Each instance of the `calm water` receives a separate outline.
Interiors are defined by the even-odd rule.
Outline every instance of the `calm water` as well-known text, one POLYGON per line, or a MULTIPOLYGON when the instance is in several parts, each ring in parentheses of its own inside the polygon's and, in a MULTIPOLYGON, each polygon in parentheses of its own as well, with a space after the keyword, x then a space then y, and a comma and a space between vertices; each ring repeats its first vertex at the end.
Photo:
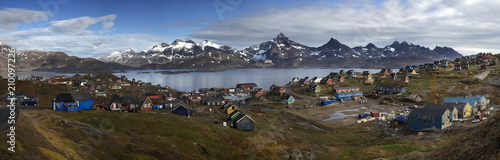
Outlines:
MULTIPOLYGON (((198 90, 200 88, 227 88, 236 87, 236 84, 241 83, 256 83, 258 86, 267 90, 273 84, 284 85, 291 81, 293 77, 298 77, 302 78, 307 76, 311 78, 315 76, 324 77, 331 72, 338 72, 343 69, 235 69, 237 70, 228 70, 220 72, 196 72, 176 74, 169 74, 153 73, 160 70, 130 70, 124 73, 113 73, 117 76, 125 76, 129 79, 135 78, 136 80, 140 80, 146 82, 150 82, 155 85, 159 84, 163 86, 168 86, 177 90, 186 91, 198 90), (143 72, 151 72, 149 73, 141 73, 143 72)), ((40 76, 47 78, 63 75, 70 76, 74 75, 75 73, 68 74, 51 72, 18 72, 16 73, 21 79, 31 75, 40 76)), ((379 69, 352 69, 358 72, 361 72, 366 70, 372 73, 381 71, 379 69)))
MULTIPOLYGON (((284 85, 291 81, 293 77, 300 77, 302 78, 308 76, 311 78, 315 76, 321 77, 325 77, 331 72, 338 72, 343 69, 239 69, 237 70, 228 70, 220 72, 196 72, 177 74, 165 74, 153 73, 156 71, 150 70, 146 71, 152 73, 139 73, 142 72, 146 72, 145 70, 129 71, 126 73, 115 73, 118 77, 123 75, 130 79, 135 78, 136 80, 140 80, 154 84, 160 84, 163 86, 168 86, 183 91, 188 91, 197 90, 200 88, 225 88, 236 87, 236 84, 241 83, 255 83, 260 87, 266 90, 273 84, 284 85)), ((367 70, 371 72, 371 73, 380 71, 380 69, 352 69, 358 72, 361 72, 367 70)))

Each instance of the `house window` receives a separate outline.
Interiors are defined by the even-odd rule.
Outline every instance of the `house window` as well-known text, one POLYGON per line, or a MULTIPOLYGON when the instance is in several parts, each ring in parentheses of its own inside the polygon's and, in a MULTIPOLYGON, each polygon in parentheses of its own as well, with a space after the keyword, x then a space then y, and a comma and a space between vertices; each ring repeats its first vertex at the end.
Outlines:
POLYGON ((424 124, 428 122, 427 121, 426 119, 422 119, 424 124))

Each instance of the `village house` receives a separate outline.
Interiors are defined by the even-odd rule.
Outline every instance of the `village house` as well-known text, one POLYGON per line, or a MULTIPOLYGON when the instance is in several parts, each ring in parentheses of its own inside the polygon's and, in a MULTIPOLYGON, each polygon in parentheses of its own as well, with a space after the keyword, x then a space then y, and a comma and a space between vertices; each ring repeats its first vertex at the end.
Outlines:
POLYGON ((237 88, 241 89, 242 90, 247 90, 252 89, 257 87, 257 84, 253 83, 239 83, 241 84, 237 84, 236 87, 237 88))
POLYGON ((364 76, 366 76, 370 74, 370 72, 368 71, 363 71, 362 74, 364 76))
POLYGON ((277 84, 272 84, 274 85, 271 85, 270 90, 271 91, 276 94, 282 96, 284 92, 285 93, 286 92, 284 88, 280 86, 275 85, 277 84))
POLYGON ((405 76, 400 80, 406 83, 409 83, 409 76, 405 76))
POLYGON ((426 103, 423 108, 438 109, 443 109, 441 108, 447 109, 449 110, 449 114, 448 118, 452 121, 455 119, 459 119, 459 116, 458 109, 452 105, 442 104, 436 104, 430 103, 426 103))
POLYGON ((295 100, 293 96, 289 94, 286 94, 286 93, 282 95, 281 98, 285 104, 291 104, 295 102, 295 100))
POLYGON ((316 93, 320 92, 320 86, 316 84, 310 84, 309 87, 309 91, 314 92, 312 93, 316 93))
POLYGON ((218 97, 216 98, 202 98, 200 102, 201 102, 201 104, 212 106, 217 106, 224 105, 225 103, 225 101, 223 97, 218 97))
POLYGON ((454 70, 462 70, 462 69, 461 65, 455 65, 454 68, 454 70))
POLYGON ((419 74, 415 71, 417 70, 410 70, 407 72, 407 76, 411 76, 419 74))
POLYGON ((331 78, 325 77, 321 79, 323 80, 320 81, 320 84, 326 85, 330 85, 334 83, 333 82, 331 78))
POLYGON ((360 91, 360 88, 357 86, 352 86, 350 87, 337 87, 332 90, 333 93, 340 93, 355 92, 360 91))
POLYGON ((394 80, 397 79, 397 73, 391 73, 389 78, 394 80))
POLYGON ((379 73, 380 76, 385 76, 390 74, 389 69, 384 69, 386 68, 382 69, 381 70, 379 73))
POLYGON ((298 77, 294 77, 292 80, 292 82, 298 82, 300 79, 298 77))
POLYGON ((91 95, 87 93, 64 93, 56 96, 56 98, 52 100, 52 109, 55 111, 77 112, 79 109, 86 110, 91 110, 93 105, 93 99, 91 95))
POLYGON ((334 96, 338 98, 351 97, 355 97, 357 99, 364 94, 362 93, 364 92, 357 91, 353 91, 355 92, 346 92, 348 93, 343 92, 339 93, 335 93, 334 96))
POLYGON ((310 83, 307 78, 308 77, 301 79, 300 79, 298 83, 298 84, 303 85, 305 85, 310 84, 310 83))
POLYGON ((371 75, 370 73, 368 74, 366 79, 368 80, 373 79, 372 73, 371 75))
POLYGON ((238 110, 238 108, 234 105, 232 103, 228 103, 224 105, 222 105, 223 109, 223 113, 228 114, 230 114, 236 110, 238 110))
POLYGON ((408 121, 408 125, 410 130, 441 130, 450 126, 451 126, 451 122, 449 116, 450 114, 448 109, 444 108, 434 109, 436 108, 414 108, 409 114, 408 121))
POLYGON ((176 106, 173 110, 172 108, 171 113, 177 115, 187 117, 189 118, 191 114, 191 110, 187 108, 182 105, 180 105, 176 106))
POLYGON ((338 75, 334 77, 333 76, 333 81, 340 82, 344 82, 345 79, 344 76, 338 75))
POLYGON ((254 130, 254 126, 255 122, 251 117, 245 114, 241 114, 235 117, 235 118, 231 120, 231 124, 230 122, 231 127, 235 128, 241 131, 250 131, 254 130))
POLYGON ((160 95, 156 93, 152 92, 147 92, 143 94, 142 97, 147 97, 151 99, 160 99, 160 95))
POLYGON ((256 113, 262 113, 262 107, 258 106, 248 106, 244 108, 251 112, 256 113))
POLYGON ((310 81, 310 83, 320 83, 322 79, 322 78, 317 77, 313 77, 310 81))
POLYGON ((257 89, 251 92, 251 95, 254 97, 259 97, 265 93, 265 90, 261 88, 260 88, 258 89, 257 89))
POLYGON ((404 70, 408 71, 413 70, 413 66, 405 66, 404 70))
POLYGON ((345 70, 341 70, 340 69, 339 74, 345 74, 346 73, 345 70))
POLYGON ((465 102, 444 102, 441 104, 445 105, 449 105, 454 107, 457 108, 458 112, 458 118, 465 118, 471 116, 473 112, 472 107, 469 103, 465 102))
POLYGON ((123 96, 113 95, 111 99, 106 106, 109 110, 113 111, 124 112, 136 112, 145 113, 151 111, 153 107, 153 104, 151 100, 147 97, 139 97, 141 98, 134 96, 123 96))
POLYGON ((454 98, 448 97, 445 98, 444 102, 466 102, 470 104, 472 106, 474 114, 477 110, 485 109, 489 103, 487 99, 482 96, 469 96, 467 97, 458 97, 454 98))
POLYGON ((382 86, 375 86, 374 89, 375 92, 379 94, 393 94, 404 93, 407 91, 402 87, 398 87, 382 86))

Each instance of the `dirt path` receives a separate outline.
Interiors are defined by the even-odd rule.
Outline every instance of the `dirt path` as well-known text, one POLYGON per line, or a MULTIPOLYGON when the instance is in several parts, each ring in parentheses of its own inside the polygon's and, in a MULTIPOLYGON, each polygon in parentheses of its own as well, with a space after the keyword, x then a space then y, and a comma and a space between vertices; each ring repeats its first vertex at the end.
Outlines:
POLYGON ((294 96, 302 98, 308 100, 310 103, 307 104, 307 106, 313 106, 317 104, 318 102, 317 100, 311 97, 305 96, 298 93, 292 90, 291 90, 290 86, 293 84, 290 83, 286 85, 285 84, 285 88, 286 92, 287 92, 293 95, 294 96))

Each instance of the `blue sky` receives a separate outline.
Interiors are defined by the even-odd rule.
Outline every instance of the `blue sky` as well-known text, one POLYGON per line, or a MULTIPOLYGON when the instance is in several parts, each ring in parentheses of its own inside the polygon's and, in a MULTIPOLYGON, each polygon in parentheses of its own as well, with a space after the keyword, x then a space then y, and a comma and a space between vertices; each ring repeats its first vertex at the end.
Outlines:
POLYGON ((280 32, 285 33, 292 40, 310 46, 319 46, 327 42, 330 36, 351 47, 373 43, 380 47, 391 44, 394 40, 405 41, 430 47, 439 46, 449 46, 464 54, 472 54, 483 51, 498 52, 497 43, 500 39, 500 22, 494 15, 499 15, 500 2, 484 0, 423 0, 419 1, 413 0, 400 1, 396 0, 369 0, 333 1, 319 0, 313 1, 291 0, 257 1, 229 0, 164 1, 156 0, 135 1, 127 0, 42 0, 38 1, 16 0, 0 0, 0 41, 20 50, 31 49, 50 51, 63 51, 70 55, 82 57, 101 57, 114 51, 131 48, 136 51, 147 50, 157 43, 165 42, 170 43, 176 39, 191 39, 197 42, 208 40, 240 49, 272 39, 280 32))

